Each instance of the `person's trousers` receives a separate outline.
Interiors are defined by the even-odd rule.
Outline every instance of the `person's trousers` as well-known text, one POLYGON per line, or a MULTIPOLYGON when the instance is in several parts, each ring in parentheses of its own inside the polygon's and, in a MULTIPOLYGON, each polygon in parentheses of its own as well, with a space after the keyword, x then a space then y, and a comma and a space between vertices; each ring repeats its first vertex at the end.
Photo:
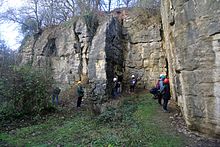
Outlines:
POLYGON ((135 86, 134 85, 130 85, 130 92, 134 92, 135 86))
POLYGON ((162 94, 160 93, 158 93, 158 102, 161 106, 162 104, 162 94))
POLYGON ((81 95, 80 97, 78 97, 77 103, 77 107, 81 107, 82 97, 81 95))
POLYGON ((52 104, 54 104, 54 100, 55 102, 55 104, 58 105, 58 95, 52 95, 52 104), (56 99, 57 100, 55 100, 55 99, 56 99))
POLYGON ((164 99, 163 105, 163 109, 167 111, 168 110, 167 107, 169 99, 168 101, 168 99, 164 99))

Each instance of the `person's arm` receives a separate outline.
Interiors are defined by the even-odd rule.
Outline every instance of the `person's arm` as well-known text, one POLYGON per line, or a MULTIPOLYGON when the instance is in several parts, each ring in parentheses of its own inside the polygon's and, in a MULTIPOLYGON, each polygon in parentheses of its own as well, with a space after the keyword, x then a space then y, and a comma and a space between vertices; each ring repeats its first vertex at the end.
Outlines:
POLYGON ((164 89, 163 81, 162 80, 159 82, 160 86, 160 91, 161 93, 164 89))

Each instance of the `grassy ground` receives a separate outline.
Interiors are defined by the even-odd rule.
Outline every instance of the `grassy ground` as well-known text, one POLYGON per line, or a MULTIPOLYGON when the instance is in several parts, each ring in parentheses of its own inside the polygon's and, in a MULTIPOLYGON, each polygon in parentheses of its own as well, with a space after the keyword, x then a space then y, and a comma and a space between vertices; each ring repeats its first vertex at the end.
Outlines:
POLYGON ((119 108, 110 107, 99 116, 92 116, 85 108, 77 111, 73 111, 68 114, 63 115, 59 114, 55 114, 48 116, 46 120, 40 123, 7 131, 2 131, 0 134, 0 145, 17 146, 83 146, 104 146, 108 147, 121 146, 130 146, 134 147, 138 146, 161 147, 180 147, 185 146, 185 139, 171 127, 168 113, 163 113, 160 106, 153 100, 149 94, 142 94, 138 95, 134 95, 124 98, 120 104, 119 108))

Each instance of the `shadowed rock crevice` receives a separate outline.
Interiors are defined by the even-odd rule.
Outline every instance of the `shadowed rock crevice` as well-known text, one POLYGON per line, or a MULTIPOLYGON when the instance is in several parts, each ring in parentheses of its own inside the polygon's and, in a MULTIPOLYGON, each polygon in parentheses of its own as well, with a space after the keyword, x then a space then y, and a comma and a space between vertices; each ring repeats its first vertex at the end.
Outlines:
POLYGON ((44 47, 41 55, 44 56, 49 57, 53 56, 56 56, 57 52, 56 44, 55 43, 56 39, 54 38, 50 39, 49 39, 45 47, 44 47))
POLYGON ((113 78, 116 77, 117 77, 118 80, 119 75, 122 80, 123 78, 123 74, 122 74, 124 70, 123 68, 124 63, 124 59, 123 50, 125 49, 122 42, 122 28, 121 24, 117 18, 112 18, 107 28, 106 33, 106 45, 105 49, 106 55, 106 65, 107 81, 107 91, 108 95, 111 95, 112 91, 113 83, 113 78))
POLYGON ((82 50, 83 48, 81 47, 80 36, 81 34, 82 36, 82 32, 78 30, 76 30, 76 23, 74 23, 74 28, 73 28, 75 39, 76 42, 75 42, 73 46, 74 46, 75 52, 77 55, 78 53, 79 63, 78 72, 79 76, 79 80, 83 80, 81 78, 82 75, 83 63, 82 64, 83 60, 82 55, 83 55, 82 50))

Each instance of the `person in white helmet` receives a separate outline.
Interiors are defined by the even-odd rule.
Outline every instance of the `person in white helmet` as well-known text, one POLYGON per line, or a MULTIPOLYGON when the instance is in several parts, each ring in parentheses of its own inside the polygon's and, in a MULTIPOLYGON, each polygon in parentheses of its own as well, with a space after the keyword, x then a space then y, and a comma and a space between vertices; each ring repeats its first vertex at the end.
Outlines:
POLYGON ((135 87, 137 82, 137 78, 136 80, 135 75, 133 75, 131 76, 130 85, 130 92, 134 92, 135 87))
POLYGON ((117 78, 113 78, 114 85, 113 88, 112 94, 113 98, 117 98, 119 94, 120 83, 117 78))

